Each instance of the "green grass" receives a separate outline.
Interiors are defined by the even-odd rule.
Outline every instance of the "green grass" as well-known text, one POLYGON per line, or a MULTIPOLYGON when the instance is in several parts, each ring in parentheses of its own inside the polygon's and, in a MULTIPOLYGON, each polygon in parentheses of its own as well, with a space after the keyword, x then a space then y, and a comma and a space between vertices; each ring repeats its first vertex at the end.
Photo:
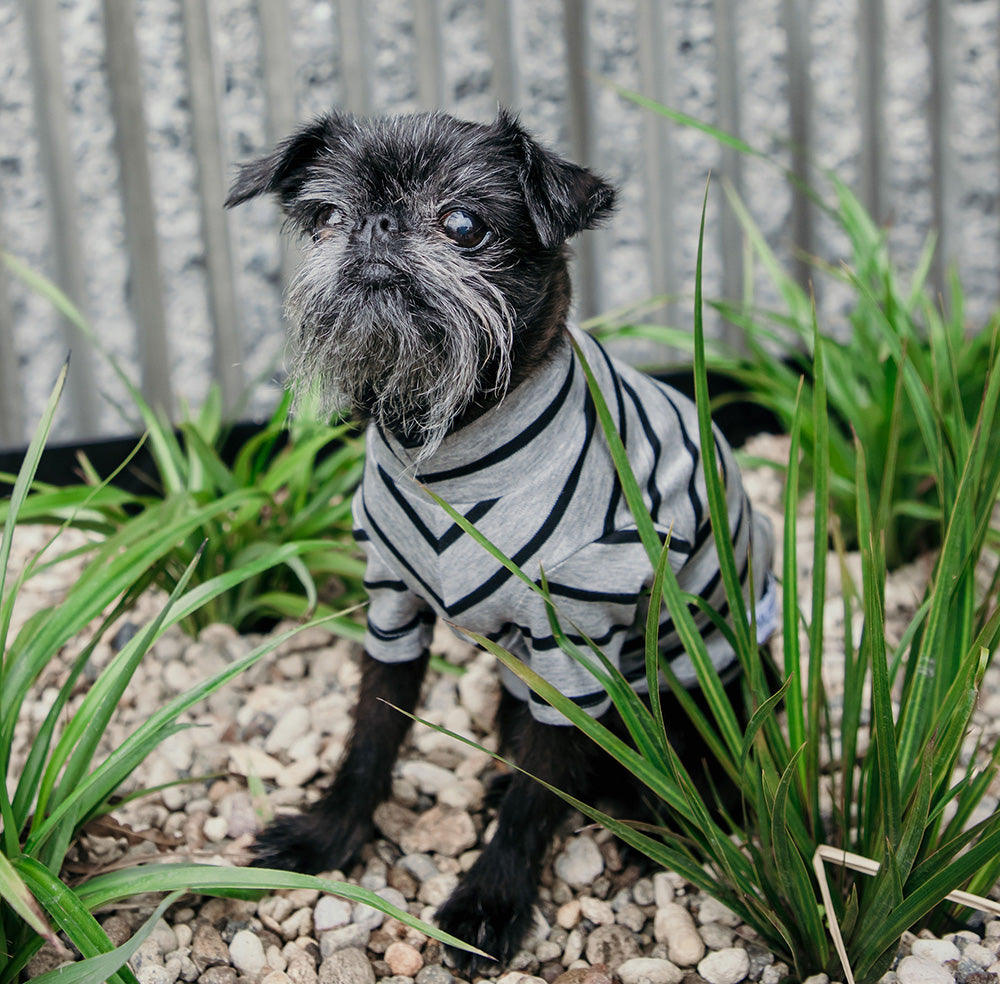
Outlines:
MULTIPOLYGON (((929 238, 916 267, 908 277, 896 266, 889 251, 887 230, 879 228, 849 188, 834 175, 827 175, 830 201, 812 188, 802 189, 839 229, 848 245, 848 259, 834 267, 812 259, 816 285, 828 281, 846 285, 852 300, 849 314, 850 334, 845 340, 824 337, 827 382, 829 487, 836 519, 849 545, 860 543, 855 504, 858 441, 866 452, 865 481, 885 539, 886 561, 891 569, 942 543, 949 517, 948 508, 964 458, 964 436, 973 428, 1000 337, 1000 312, 971 332, 967 326, 960 280, 952 275, 947 309, 926 284, 936 242, 929 238)), ((708 302, 722 317, 740 330, 738 348, 716 342, 707 346, 708 369, 731 377, 742 390, 738 399, 750 398, 774 413, 787 433, 791 430, 802 384, 803 479, 815 482, 819 466, 812 456, 818 422, 812 408, 814 344, 812 293, 784 269, 742 201, 728 185, 726 197, 743 230, 749 263, 744 296, 708 302), (753 293, 753 263, 767 276, 780 303, 775 309, 761 307, 753 293)), ((629 315, 596 319, 591 325, 600 335, 650 338, 690 352, 692 339, 688 330, 637 322, 629 315)), ((783 170, 775 160, 719 130, 700 124, 638 94, 619 89, 620 94, 681 125, 693 126, 723 144, 783 170)), ((986 456, 1000 455, 1000 430, 985 436, 986 456)))
MULTIPOLYGON (((225 502, 174 511, 151 507, 128 519, 93 549, 85 568, 61 602, 31 615, 15 634, 11 633, 13 608, 22 585, 46 565, 44 554, 58 539, 58 535, 14 577, 9 567, 14 531, 30 490, 66 375, 64 367, 5 504, 0 541, 0 939, 0 984, 14 984, 45 939, 57 946, 57 931, 75 946, 84 959, 39 980, 137 983, 126 961, 158 916, 154 914, 138 937, 116 950, 94 917, 93 909, 149 892, 171 892, 157 913, 180 893, 242 894, 285 888, 312 887, 371 905, 437 938, 463 945, 392 907, 364 888, 308 876, 262 869, 235 869, 184 863, 147 864, 97 875, 78 887, 60 877, 64 858, 84 824, 110 810, 113 794, 162 740, 187 726, 178 720, 185 711, 241 674, 311 621, 269 638, 242 658, 162 706, 112 752, 103 756, 98 749, 140 661, 169 627, 189 620, 226 593, 298 555, 296 543, 275 544, 229 569, 194 582, 200 551, 178 575, 163 609, 99 671, 89 662, 99 639, 154 580, 165 557, 230 505, 225 502), (42 723, 33 731, 26 761, 17 776, 9 775, 15 734, 35 685, 71 639, 83 643, 42 723), (71 698, 90 670, 94 677, 78 705, 71 698)), ((340 616, 321 620, 328 625, 353 625, 340 616)), ((89 490, 95 500, 108 491, 106 483, 89 490)), ((84 499, 75 507, 85 512, 92 503, 84 499)), ((75 518, 70 512, 61 527, 71 526, 75 518)))
MULTIPOLYGON (((884 633, 885 523, 892 510, 871 501, 865 445, 855 442, 853 502, 864 576, 856 592, 847 584, 844 597, 845 642, 841 714, 835 717, 821 676, 828 525, 828 464, 831 448, 827 392, 834 386, 824 340, 811 313, 813 359, 792 409, 782 557, 784 663, 780 688, 773 694, 764 681, 752 610, 746 611, 726 533, 727 509, 713 453, 702 459, 729 605, 736 654, 744 671, 747 730, 742 733, 687 606, 694 598, 681 591, 661 545, 599 390, 591 386, 609 446, 655 576, 652 593, 670 608, 711 710, 703 715, 683 691, 674 690, 702 737, 705 755, 714 758, 739 789, 743 808, 729 816, 670 744, 656 696, 643 703, 593 645, 603 669, 597 673, 628 728, 631 742, 621 741, 502 648, 482 637, 476 640, 635 775, 662 806, 660 829, 621 822, 565 795, 573 805, 654 860, 726 904, 802 979, 816 971, 873 983, 889 968, 903 931, 949 914, 948 894, 963 887, 983 895, 1000 877, 1000 814, 972 824, 971 817, 997 772, 998 748, 980 748, 966 767, 961 756, 982 676, 1000 636, 995 584, 982 598, 976 591, 975 568, 987 542, 990 520, 1000 489, 1000 461, 991 449, 1000 426, 1000 374, 989 373, 972 424, 954 407, 948 420, 938 411, 947 402, 940 389, 955 375, 957 352, 945 345, 930 390, 914 386, 907 395, 929 427, 924 437, 942 450, 931 458, 944 512, 942 546, 925 596, 899 647, 889 649, 884 633), (802 560, 796 553, 801 458, 814 463, 812 557, 803 560, 814 573, 811 605, 801 606, 795 588, 802 560), (874 878, 828 862, 833 904, 826 906, 812 865, 821 844, 850 851, 880 864, 874 878), (841 930, 849 971, 842 967, 829 928, 832 922, 841 930), (857 643, 849 633, 856 607, 864 614, 864 632, 857 643), (859 742, 862 718, 870 711, 870 742, 859 742)), ((702 312, 700 238, 694 321, 695 380, 703 447, 712 448, 702 312)), ((589 664, 560 628, 557 603, 548 598, 543 575, 520 571, 448 504, 438 500, 454 520, 546 599, 554 629, 565 651, 589 664)), ((656 694, 658 605, 650 605, 646 658, 651 693, 656 694)), ((890 405, 890 446, 899 441, 900 407, 890 405)), ((916 376, 911 354, 899 352, 901 375, 916 376)))
MULTIPOLYGON (((130 493, 100 481, 90 462, 81 456, 79 462, 84 483, 61 487, 35 483, 18 511, 21 522, 63 522, 111 538, 139 528, 132 519, 141 514, 150 527, 171 524, 177 516, 197 516, 201 518, 159 558, 150 572, 153 582, 170 593, 185 575, 196 585, 279 552, 280 561, 265 566, 191 612, 181 623, 192 636, 212 622, 225 622, 245 632, 278 619, 331 614, 334 606, 345 607, 361 600, 364 565, 353 543, 350 501, 363 469, 364 444, 349 425, 331 425, 304 412, 291 415, 291 396, 287 392, 264 427, 239 449, 230 465, 222 454, 228 432, 223 423, 220 390, 214 386, 197 414, 189 415, 176 430, 164 413, 150 406, 72 303, 54 285, 7 254, 9 267, 74 323, 106 359, 127 388, 146 434, 144 440, 156 469, 149 494, 130 493)), ((339 628, 357 640, 362 628, 344 619, 339 628)), ((6 516, 6 506, 0 502, 0 522, 6 516)))

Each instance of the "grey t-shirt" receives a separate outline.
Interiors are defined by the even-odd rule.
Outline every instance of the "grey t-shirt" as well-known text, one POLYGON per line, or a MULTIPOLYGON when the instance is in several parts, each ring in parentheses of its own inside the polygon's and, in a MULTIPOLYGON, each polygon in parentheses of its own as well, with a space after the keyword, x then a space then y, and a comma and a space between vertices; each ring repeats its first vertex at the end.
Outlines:
MULTIPOLYGON (((624 497, 580 362, 569 343, 564 341, 547 365, 508 394, 501 404, 446 437, 438 451, 415 467, 415 452, 373 424, 368 429, 365 475, 354 500, 355 536, 367 554, 366 584, 370 601, 366 649, 373 658, 390 663, 418 658, 429 646, 435 617, 498 642, 591 714, 600 715, 611 700, 587 667, 559 649, 542 599, 469 536, 420 487, 427 486, 465 516, 534 580, 544 570, 562 631, 579 644, 588 636, 639 691, 645 688, 643 637, 653 570, 624 497)), ((675 390, 610 357, 598 342, 577 328, 570 328, 594 373, 626 447, 633 471, 662 540, 669 534, 669 560, 683 590, 699 595, 724 616, 728 613, 708 512, 695 404, 675 390)), ((716 430, 716 450, 725 484, 737 566, 746 590, 753 566, 758 639, 763 642, 775 628, 777 614, 770 572, 771 540, 768 524, 752 514, 729 446, 716 430)), ((695 673, 664 606, 660 616, 660 647, 683 685, 696 685, 695 673)), ((692 609, 714 664, 721 672, 735 661, 725 637, 700 610, 692 609)), ((529 701, 535 719, 560 725, 567 720, 505 669, 504 684, 518 697, 529 701)))

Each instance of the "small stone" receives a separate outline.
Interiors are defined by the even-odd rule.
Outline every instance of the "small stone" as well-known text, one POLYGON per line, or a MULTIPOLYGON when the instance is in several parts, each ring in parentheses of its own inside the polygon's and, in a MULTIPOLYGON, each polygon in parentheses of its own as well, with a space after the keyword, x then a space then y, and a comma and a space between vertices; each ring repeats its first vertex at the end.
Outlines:
POLYGON ((417 984, 452 984, 453 976, 445 967, 438 965, 426 965, 417 974, 415 979, 417 984))
POLYGON ((324 959, 320 965, 318 973, 319 984, 375 984, 375 973, 364 951, 359 948, 347 948, 337 951, 324 959))
POLYGON ((555 978, 552 984, 612 984, 612 980, 607 967, 600 965, 590 967, 572 968, 555 978))
POLYGON ((698 921, 703 924, 712 922, 716 922, 729 927, 735 927, 739 925, 741 920, 735 913, 716 899, 709 896, 701 903, 698 914, 698 921))
POLYGON ((763 968, 761 975, 761 984, 778 984, 786 978, 787 978, 790 972, 788 965, 783 962, 775 962, 763 968))
POLYGON ((802 984, 830 984, 830 978, 824 973, 816 973, 818 974, 811 975, 803 980, 802 984))
POLYGON ((989 966, 996 960, 996 956, 993 951, 979 943, 975 942, 966 946, 962 955, 962 960, 978 965, 981 969, 989 966))
POLYGON ((284 971, 274 970, 267 974, 260 980, 259 984, 291 984, 290 978, 284 971))
POLYGON ((311 959, 304 957, 296 960, 290 960, 286 969, 286 975, 293 984, 317 984, 318 978, 316 969, 311 959))
POLYGON ((581 915, 581 902, 577 899, 573 899, 559 906, 556 915, 556 923, 564 929, 569 930, 573 929, 579 922, 581 915))
POLYGON ((654 904, 655 900, 655 890, 651 878, 641 878, 636 881, 632 888, 632 895, 635 903, 641 906, 654 904))
POLYGON ((555 859, 554 868, 557 875, 568 884, 577 888, 588 886, 604 871, 604 859, 598 846, 590 836, 580 835, 569 840, 563 850, 555 859))
POLYGON ((580 910, 583 917, 598 925, 609 925, 615 923, 615 914, 610 905, 606 901, 583 895, 580 899, 580 910))
POLYGON ((244 929, 236 933, 229 945, 230 960, 240 973, 249 977, 255 977, 260 974, 267 962, 263 945, 259 937, 250 930, 244 929))
POLYGON ((633 933, 625 927, 617 925, 602 925, 593 930, 588 937, 585 950, 586 958, 592 966, 599 963, 604 965, 613 973, 622 963, 640 956, 640 949, 633 933))
POLYGON ((953 942, 947 940, 931 939, 915 939, 911 946, 911 955, 915 957, 922 957, 942 964, 949 960, 958 960, 961 956, 961 952, 953 942))
POLYGON ((459 880, 457 875, 449 872, 436 875, 428 879, 420 886, 417 898, 423 903, 437 907, 443 903, 451 894, 457 886, 459 880))
POLYGON ((571 965, 582 956, 586 940, 586 936, 578 926, 569 932, 566 941, 563 952, 562 961, 563 965, 567 967, 571 965))
POLYGON ((476 845, 478 838, 472 819, 467 812, 437 805, 422 814, 414 825, 405 831, 398 842, 405 853, 434 853, 454 858, 476 845))
POLYGON ((228 822, 224 817, 218 816, 212 816, 205 820, 203 826, 203 833, 208 840, 216 843, 225 839, 228 833, 229 826, 228 822))
POLYGON ((496 984, 546 984, 543 980, 519 970, 513 970, 504 974, 496 980, 496 984))
POLYGON ((641 932, 645 925, 646 919, 646 915, 642 908, 634 903, 627 903, 618 910, 616 917, 617 922, 627 927, 636 933, 641 932))
POLYGON ((698 973, 710 984, 737 984, 744 979, 749 971, 749 958, 745 950, 740 948, 728 948, 712 952, 704 957, 697 965, 698 973))
POLYGON ((667 872, 658 872, 653 877, 652 881, 654 897, 653 901, 658 909, 666 905, 675 901, 675 891, 674 886, 667 872))
POLYGON ((954 984, 954 976, 934 959, 930 957, 910 954, 902 959, 896 969, 899 984, 954 984))
POLYGON ((323 933, 319 937, 321 956, 326 958, 343 949, 356 948, 362 948, 366 946, 371 935, 370 928, 362 924, 352 923, 323 933))
MULTIPOLYGON (((140 984, 174 984, 178 977, 178 973, 173 973, 164 965, 150 962, 145 964, 136 971, 136 978, 140 984)), ((179 971, 179 962, 177 968, 179 971)))
POLYGON ((393 974, 414 978, 423 965, 423 959, 418 949, 405 942, 399 941, 391 944, 385 951, 384 958, 388 964, 393 974))
POLYGON ((420 853, 415 853, 402 856, 397 865, 410 874, 420 882, 424 882, 440 873, 438 867, 429 855, 420 853))
POLYGON ((191 959, 202 973, 210 967, 229 965, 229 950, 216 929, 211 924, 203 923, 196 928, 192 941, 191 952, 191 959))
POLYGON ((332 895, 324 895, 318 901, 313 911, 313 921, 315 933, 321 933, 351 923, 352 904, 348 901, 332 895))
POLYGON ((667 956, 672 962, 681 967, 692 967, 703 958, 705 953, 705 945, 688 910, 681 904, 674 902, 657 909, 654 919, 654 937, 657 942, 666 943, 668 948, 667 956))
POLYGON ((296 704, 280 717, 264 743, 264 751, 271 755, 276 755, 281 752, 286 752, 291 745, 310 730, 311 724, 311 717, 309 709, 303 704, 296 704))
POLYGON ((213 966, 202 972, 198 979, 198 984, 236 984, 238 977, 238 972, 229 964, 222 966, 213 966))
POLYGON ((726 949, 732 946, 735 939, 735 931, 731 928, 715 922, 710 922, 698 927, 698 931, 707 949, 712 950, 719 950, 726 949))
POLYGON ((626 961, 618 967, 617 975, 623 984, 680 984, 686 974, 669 960, 640 957, 626 961))

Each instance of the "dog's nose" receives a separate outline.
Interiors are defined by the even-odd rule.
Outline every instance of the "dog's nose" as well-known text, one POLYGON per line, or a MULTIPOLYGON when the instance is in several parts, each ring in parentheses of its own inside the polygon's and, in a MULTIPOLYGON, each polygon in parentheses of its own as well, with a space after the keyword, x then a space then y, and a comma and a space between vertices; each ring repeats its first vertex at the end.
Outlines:
POLYGON ((379 241, 386 241, 399 232, 400 225, 397 217, 389 213, 376 213, 364 217, 357 231, 359 239, 373 243, 379 241))

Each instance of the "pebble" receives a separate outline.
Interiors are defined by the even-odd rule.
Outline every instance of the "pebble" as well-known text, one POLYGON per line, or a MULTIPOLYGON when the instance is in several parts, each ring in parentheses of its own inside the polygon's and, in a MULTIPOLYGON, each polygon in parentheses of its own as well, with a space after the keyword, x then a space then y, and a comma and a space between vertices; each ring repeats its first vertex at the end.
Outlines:
POLYGON ((324 895, 318 901, 313 911, 313 921, 315 932, 320 933, 351 923, 352 903, 344 899, 331 895, 324 895))
POLYGON ((900 984, 954 984, 954 976, 933 958, 911 954, 902 959, 896 969, 896 974, 900 984))
POLYGON ((942 964, 949 960, 958 960, 961 956, 961 951, 952 941, 941 939, 915 939, 911 945, 911 955, 915 957, 922 957, 942 964))
POLYGON ((406 853, 434 853, 454 858, 477 844, 478 838, 471 816, 465 811, 440 806, 436 806, 420 815, 415 824, 403 831, 398 842, 406 853))
POLYGON ((703 924, 715 922, 728 927, 739 926, 741 921, 739 916, 723 904, 710 896, 706 896, 699 907, 698 916, 698 921, 703 924))
POLYGON ((423 959, 419 951, 411 945, 405 942, 399 941, 389 945, 384 954, 384 958, 393 974, 414 978, 423 965, 423 959))
POLYGON ((593 930, 588 937, 585 948, 586 959, 592 966, 599 963, 604 965, 613 973, 622 963, 642 955, 633 933, 625 927, 618 925, 602 925, 593 930))
POLYGON ((690 967, 696 965, 705 955, 705 944, 689 911, 681 904, 673 902, 657 909, 654 919, 654 938, 657 942, 666 944, 668 949, 667 957, 680 967, 690 967))
POLYGON ((191 958, 197 967, 203 972, 207 969, 216 966, 229 965, 229 950, 218 931, 210 924, 203 923, 196 928, 192 941, 191 958))
POLYGON ((348 948, 337 951, 325 958, 319 966, 318 975, 318 984, 375 984, 375 974, 371 964, 364 950, 359 948, 348 948))
POLYGON ((750 962, 746 950, 739 948, 728 948, 711 952, 698 962, 697 969, 702 978, 710 984, 737 984, 745 978, 749 971, 750 962))
POLYGON ((610 904, 603 900, 594 898, 590 896, 583 896, 580 900, 580 912, 584 918, 597 925, 610 925, 616 922, 615 914, 610 904))
POLYGON ((590 836, 582 835, 569 840, 563 850, 556 858, 554 862, 555 873, 570 886, 579 888, 591 885, 593 881, 604 872, 604 859, 598 846, 590 836))
POLYGON ((686 973, 668 960, 644 957, 637 957, 624 962, 617 968, 617 976, 623 984, 680 984, 686 973))
POLYGON ((251 977, 255 977, 260 974, 266 963, 266 958, 264 948, 259 936, 246 928, 236 933, 229 945, 229 954, 231 962, 241 974, 251 977))
POLYGON ((562 904, 556 912, 556 924, 566 930, 572 930, 578 923, 580 919, 582 906, 580 900, 575 898, 562 904))

